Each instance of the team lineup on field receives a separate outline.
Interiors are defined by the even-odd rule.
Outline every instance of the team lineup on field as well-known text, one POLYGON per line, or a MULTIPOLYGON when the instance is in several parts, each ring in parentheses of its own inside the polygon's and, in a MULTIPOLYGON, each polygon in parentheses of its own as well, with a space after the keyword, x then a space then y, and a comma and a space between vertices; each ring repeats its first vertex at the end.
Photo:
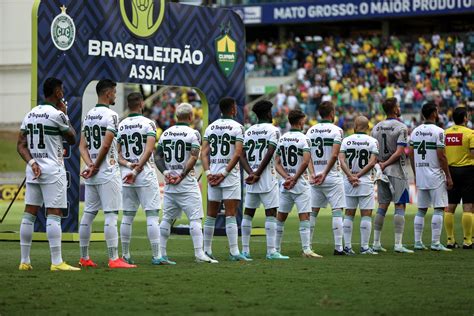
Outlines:
MULTIPOLYGON (((172 223, 184 213, 188 221, 196 262, 217 263, 225 258, 215 258, 212 245, 216 219, 223 203, 230 261, 252 261, 250 243, 253 217, 261 204, 265 210, 266 260, 290 260, 283 245, 286 217, 295 208, 298 214, 302 256, 308 258, 322 258, 313 245, 313 235, 318 229, 318 215, 321 208, 331 207, 335 256, 375 255, 388 250, 381 245, 381 234, 385 216, 390 204, 394 203, 394 238, 393 251, 409 255, 416 250, 450 251, 458 246, 454 239, 453 214, 457 204, 463 203, 462 223, 464 236, 463 249, 472 249, 472 207, 474 134, 465 125, 469 116, 464 108, 455 109, 455 125, 446 131, 436 126, 438 111, 434 103, 428 102, 421 108, 425 123, 413 130, 409 138, 407 128, 398 118, 401 114, 396 98, 389 98, 382 103, 387 119, 379 123, 369 133, 369 120, 363 116, 355 117, 355 134, 344 138, 343 131, 334 124, 335 106, 328 100, 317 107, 322 120, 303 134, 306 117, 300 110, 291 110, 287 116, 292 129, 282 135, 272 123, 272 102, 259 101, 251 108, 260 121, 246 130, 236 121, 237 105, 232 97, 221 98, 219 105, 222 116, 207 127, 203 135, 188 126, 193 120, 193 107, 184 102, 176 108, 177 124, 164 131, 159 140, 155 154, 156 130, 155 123, 141 114, 144 107, 143 96, 139 93, 130 93, 127 98, 129 116, 121 121, 110 107, 115 101, 116 83, 106 79, 97 83, 98 104, 86 114, 81 130, 79 149, 86 167, 80 174, 85 180, 85 209, 79 225, 80 267, 98 267, 89 255, 92 222, 100 210, 104 211, 104 231, 110 268, 136 268, 130 248, 134 218, 140 206, 145 212, 152 265, 174 265, 172 258, 173 249, 167 249, 172 223), (404 245, 405 209, 409 200, 408 172, 409 164, 413 170, 417 189, 417 213, 414 220, 414 250, 404 245), (202 159, 203 172, 208 182, 206 215, 202 206, 202 196, 195 170, 197 160, 202 159), (426 212, 432 207, 431 239, 426 247, 422 239, 426 212), (353 220, 360 213, 360 250, 352 247, 353 220), (241 249, 236 215, 241 202, 243 189, 243 216, 241 224, 241 249), (165 179, 164 195, 161 199, 156 167, 165 179), (448 243, 445 247, 441 242, 442 230, 446 226, 448 243), (118 213, 122 211, 122 220, 118 229, 118 213), (243 185, 240 168, 246 172, 243 185), (164 214, 159 222, 160 209, 164 214)), ((30 254, 35 217, 43 203, 47 211, 46 230, 51 252, 51 270, 81 270, 63 262, 61 250, 61 209, 67 206, 66 174, 63 159, 63 139, 73 146, 77 138, 67 116, 62 81, 50 77, 43 85, 45 101, 27 114, 22 124, 18 144, 18 152, 27 163, 26 176, 25 212, 20 226, 21 270, 32 270, 30 254)))

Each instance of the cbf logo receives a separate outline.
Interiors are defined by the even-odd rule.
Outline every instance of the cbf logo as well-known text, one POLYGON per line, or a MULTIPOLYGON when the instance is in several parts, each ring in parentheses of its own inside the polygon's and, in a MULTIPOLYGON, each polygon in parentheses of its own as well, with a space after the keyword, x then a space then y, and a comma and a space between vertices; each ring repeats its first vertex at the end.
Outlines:
POLYGON ((137 37, 142 38, 147 38, 153 35, 159 27, 164 17, 165 5, 165 0, 119 0, 120 4, 120 10, 123 21, 130 32, 137 37))
POLYGON ((232 39, 229 34, 230 30, 230 21, 227 26, 221 26, 221 31, 222 35, 216 39, 216 53, 217 61, 221 69, 226 76, 229 77, 233 70, 237 59, 236 44, 235 40, 232 39))
POLYGON ((60 50, 66 51, 66 50, 70 49, 74 42, 76 32, 75 25, 73 20, 66 12, 66 8, 64 5, 60 7, 61 13, 54 18, 51 25, 51 35, 54 45, 60 50))

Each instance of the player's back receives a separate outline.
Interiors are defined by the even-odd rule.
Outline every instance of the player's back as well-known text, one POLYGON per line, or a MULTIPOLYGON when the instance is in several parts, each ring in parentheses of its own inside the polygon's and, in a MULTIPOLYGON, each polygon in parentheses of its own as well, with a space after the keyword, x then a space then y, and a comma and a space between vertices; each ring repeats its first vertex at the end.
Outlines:
MULTIPOLYGON (((162 147, 166 169, 170 171, 172 175, 180 175, 185 168, 191 155, 191 151, 193 148, 199 150, 200 148, 201 137, 199 132, 186 125, 178 123, 165 131, 160 138, 158 145, 162 147)), ((197 185, 197 181, 195 177, 194 167, 178 185, 165 185, 165 192, 189 192, 196 189, 197 185)))
POLYGON ((413 147, 416 178, 416 184, 419 189, 434 189, 445 183, 445 175, 441 168, 437 154, 437 148, 444 148, 444 144, 445 138, 443 129, 442 129, 434 124, 422 124, 413 130, 411 134, 410 146, 413 147))
MULTIPOLYGON (((379 150, 379 161, 384 162, 388 160, 397 150, 398 145, 406 147, 408 144, 408 130, 405 124, 404 124, 397 119, 388 119, 378 123, 372 130, 372 136, 377 140, 380 147, 379 150)), ((407 179, 406 164, 406 155, 404 151, 398 161, 385 167, 384 173, 389 176, 403 179, 407 179)))
MULTIPOLYGON (((118 122, 118 114, 104 105, 99 104, 90 110, 84 119, 82 131, 86 140, 90 157, 93 162, 96 161, 107 131, 111 132, 115 135, 117 135, 118 122)), ((114 136, 109 150, 102 163, 97 174, 91 178, 84 180, 88 184, 102 184, 107 182, 115 176, 117 176, 118 169, 117 142, 116 138, 114 136)))
MULTIPOLYGON (((129 115, 128 117, 121 121, 118 128, 117 139, 120 146, 122 156, 129 162, 134 163, 138 163, 145 151, 148 136, 149 137, 156 137, 156 127, 154 122, 140 114, 134 114, 129 115)), ((123 184, 125 186, 148 186, 152 181, 156 181, 156 173, 154 167, 154 159, 152 154, 143 167, 143 169, 137 176, 133 185, 123 184)), ((121 166, 122 177, 131 172, 129 168, 121 166)))
MULTIPOLYGON (((235 145, 237 141, 244 142, 243 126, 234 120, 229 118, 220 118, 209 125, 205 131, 204 140, 208 141, 210 150, 209 152, 210 158, 210 170, 211 174, 216 174, 223 173, 227 165, 232 158, 235 152, 235 145)), ((218 187, 225 187, 239 185, 240 181, 239 165, 238 163, 222 182, 218 187)))
MULTIPOLYGON (((270 145, 277 147, 280 136, 279 129, 270 123, 262 123, 251 126, 245 133, 244 142, 244 148, 248 162, 252 170, 256 171, 259 167, 267 152, 270 145)), ((277 183, 272 159, 262 173, 258 182, 251 185, 246 185, 247 192, 258 193, 269 192, 277 183)))
POLYGON ((27 139, 28 148, 33 158, 40 166, 42 174, 37 180, 32 180, 33 174, 29 165, 26 168, 28 182, 49 183, 55 182, 58 176, 65 174, 63 158, 63 140, 61 134, 69 129, 68 119, 64 113, 58 110, 52 104, 44 104, 34 107, 25 117, 21 126, 21 131, 26 135, 27 139))
MULTIPOLYGON (((289 176, 294 176, 303 163, 304 159, 304 152, 310 152, 310 141, 307 136, 303 134, 300 130, 293 130, 293 129, 281 136, 278 146, 277 153, 280 157, 283 168, 289 176)), ((307 172, 305 171, 301 176, 293 189, 288 191, 292 193, 299 194, 310 188, 307 181, 307 172)))
POLYGON ((445 131, 446 137, 446 154, 448 161, 449 166, 458 167, 474 166, 474 160, 470 153, 471 149, 474 148, 474 131, 464 126, 460 125, 454 125, 445 131))
MULTIPOLYGON (((316 174, 322 173, 326 168, 331 158, 334 144, 341 144, 343 136, 343 132, 342 129, 328 121, 323 121, 320 123, 315 125, 309 129, 306 135, 311 140, 311 155, 312 161, 316 174)), ((327 184, 331 184, 342 180, 342 175, 340 171, 339 161, 337 159, 327 176, 325 182, 321 185, 327 184)))

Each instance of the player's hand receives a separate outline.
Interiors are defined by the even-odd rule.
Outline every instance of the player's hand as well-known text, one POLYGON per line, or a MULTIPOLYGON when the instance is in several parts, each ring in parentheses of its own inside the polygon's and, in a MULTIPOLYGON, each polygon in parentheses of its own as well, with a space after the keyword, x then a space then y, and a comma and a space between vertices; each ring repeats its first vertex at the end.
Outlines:
POLYGON ((384 162, 380 162, 378 163, 382 171, 384 171, 384 170, 386 166, 384 162))
POLYGON ((41 169, 38 163, 34 162, 31 167, 32 167, 32 170, 34 175, 33 180, 34 180, 38 179, 41 175, 41 169))
POLYGON ((123 178, 123 182, 126 184, 133 184, 135 182, 136 176, 134 173, 131 172, 129 173, 123 178))
POLYGON ((257 175, 252 173, 253 174, 251 174, 245 179, 245 183, 250 185, 255 183, 259 181, 260 177, 260 176, 257 175))
POLYGON ((453 182, 451 177, 447 177, 446 182, 446 186, 448 190, 451 190, 453 187, 453 182))
POLYGON ((218 185, 224 181, 225 177, 223 174, 219 173, 220 174, 215 175, 213 182, 211 185, 213 186, 217 186, 218 185))
POLYGON ((327 175, 327 174, 323 172, 323 173, 318 174, 314 176, 313 181, 314 179, 314 184, 316 185, 320 185, 324 182, 327 175))
POLYGON ((206 176, 208 184, 212 186, 214 186, 213 184, 215 176, 216 175, 210 174, 209 174, 206 176))
POLYGON ((170 184, 177 185, 185 178, 180 174, 176 176, 173 176, 170 182, 170 184))
POLYGON ((64 104, 63 100, 60 100, 58 104, 57 105, 57 109, 61 111, 62 112, 67 115, 67 107, 65 103, 64 104))
POLYGON ((360 181, 358 177, 356 175, 352 175, 349 177, 348 178, 349 181, 353 187, 357 187, 358 186, 360 181))
MULTIPOLYGON (((131 163, 130 166, 131 171, 132 170, 136 168, 136 167, 140 165, 137 163, 131 163)), ((139 171, 143 170, 142 169, 141 167, 139 171)))

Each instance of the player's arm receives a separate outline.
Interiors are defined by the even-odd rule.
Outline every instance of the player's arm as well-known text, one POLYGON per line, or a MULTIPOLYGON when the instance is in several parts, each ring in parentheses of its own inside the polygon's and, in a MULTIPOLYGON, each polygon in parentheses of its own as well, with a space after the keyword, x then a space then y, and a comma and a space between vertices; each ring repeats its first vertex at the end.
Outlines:
POLYGON ((26 134, 23 131, 19 133, 19 134, 17 142, 17 151, 24 161, 28 163, 31 167, 33 171, 34 175, 34 179, 38 178, 41 174, 41 170, 39 165, 33 158, 28 148, 27 138, 26 134))
POLYGON ((122 149, 120 145, 117 147, 118 157, 118 162, 120 166, 128 167, 130 162, 125 159, 122 155, 122 149))
POLYGON ((341 144, 335 143, 334 143, 332 147, 331 157, 330 157, 327 165, 325 169, 322 174, 318 175, 315 176, 315 184, 319 184, 323 183, 327 175, 333 167, 336 162, 338 159, 339 154, 341 146, 341 144))
POLYGON ((414 151, 414 146, 412 142, 410 142, 410 144, 408 154, 410 162, 411 168, 413 172, 415 183, 416 181, 416 172, 415 168, 414 151))
POLYGON ((273 157, 274 154, 276 149, 276 145, 270 144, 269 144, 267 148, 267 151, 256 172, 255 173, 256 176, 260 177, 261 175, 268 165, 273 157))
POLYGON ((239 161, 243 151, 243 141, 239 139, 237 139, 235 143, 234 153, 231 159, 226 166, 224 173, 220 173, 216 175, 214 182, 214 185, 217 185, 221 183, 225 178, 233 169, 239 161))
POLYGON ((446 185, 448 189, 452 189, 453 184, 449 169, 446 155, 445 148, 437 148, 436 151, 440 166, 444 172, 446 176, 446 185))
POLYGON ((249 164, 246 155, 246 151, 242 151, 239 161, 240 161, 240 164, 247 174, 250 175, 254 173, 249 164))
POLYGON ((204 138, 203 142, 201 154, 201 158, 203 169, 203 170, 207 175, 209 180, 210 173, 209 175, 208 172, 210 168, 209 161, 209 149, 210 151, 209 142, 205 139, 204 138))
POLYGON ((58 125, 61 132, 62 136, 70 146, 76 144, 76 138, 77 136, 75 131, 71 124, 69 119, 67 116, 67 108, 65 104, 61 101, 58 107, 58 110, 62 112, 58 116, 56 120, 56 122, 58 125))
MULTIPOLYGON (((124 182, 128 184, 131 184, 135 182, 136 177, 143 169, 143 167, 147 162, 150 158, 154 151, 154 148, 156 136, 154 135, 149 135, 146 142, 144 151, 141 156, 140 159, 136 165, 132 165, 129 161, 126 165, 129 167, 132 167, 132 171, 124 177, 124 182)), ((119 148, 122 146, 118 146, 119 148)), ((118 156, 121 157, 121 155, 118 156)))
POLYGON ((165 175, 167 169, 164 158, 164 152, 163 147, 161 143, 159 143, 157 148, 155 158, 156 158, 155 163, 158 169, 161 173, 165 175))
POLYGON ((108 130, 107 130, 103 139, 102 142, 101 146, 98 153, 97 159, 96 159, 94 164, 97 169, 100 167, 110 149, 115 136, 115 135, 112 131, 108 130))
POLYGON ((281 163, 281 159, 280 155, 277 154, 275 158, 275 168, 277 172, 282 178, 286 180, 287 179, 290 177, 286 172, 284 168, 281 163))
POLYGON ((301 164, 293 177, 290 178, 284 186, 288 190, 292 189, 296 184, 298 180, 307 169, 309 164, 310 164, 311 158, 311 153, 308 151, 304 151, 303 154, 303 160, 301 164))
POLYGON ((79 147, 80 153, 83 160, 87 167, 81 174, 83 178, 87 179, 94 175, 97 171, 97 169, 94 164, 90 156, 86 139, 83 133, 81 133, 81 137, 79 147))
POLYGON ((357 176, 353 175, 351 171, 346 162, 346 156, 345 151, 339 153, 339 160, 341 168, 351 184, 354 186, 355 186, 358 184, 358 180, 357 176))
POLYGON ((404 151, 406 146, 404 145, 398 145, 396 150, 385 162, 381 162, 379 163, 382 170, 383 170, 388 166, 393 164, 398 161, 403 154, 404 151))
POLYGON ((369 159, 369 161, 367 165, 355 175, 359 178, 366 174, 367 173, 374 167, 377 162, 377 154, 372 153, 369 159))

